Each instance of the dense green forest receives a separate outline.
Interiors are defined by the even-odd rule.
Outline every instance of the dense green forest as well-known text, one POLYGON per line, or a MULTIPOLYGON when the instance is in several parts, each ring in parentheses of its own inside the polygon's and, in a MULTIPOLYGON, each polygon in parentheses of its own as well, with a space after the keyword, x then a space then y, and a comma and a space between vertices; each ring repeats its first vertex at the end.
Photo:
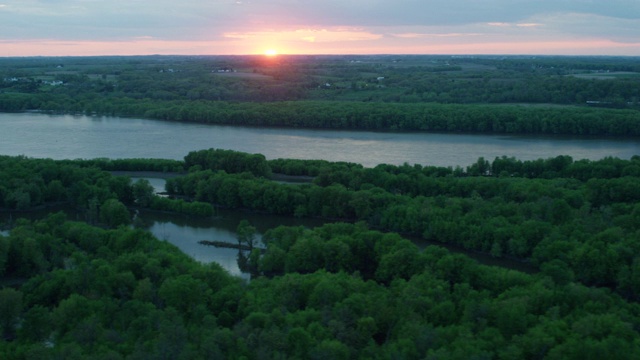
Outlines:
POLYGON ((152 56, 144 57, 48 58, 0 58, 0 111, 19 111, 32 110, 134 117, 237 125, 417 131, 640 136, 640 116, 638 112, 640 89, 637 85, 640 73, 636 58, 542 57, 360 56, 281 56, 273 59, 256 56, 179 57, 152 56))
MULTIPOLYGON (((208 149, 187 153, 183 160, 143 159, 98 159, 54 160, 0 155, 0 212, 10 215, 0 229, 0 359, 539 359, 640 359, 640 156, 624 159, 576 160, 561 154, 553 158, 524 161, 510 157, 481 158, 465 167, 436 167, 417 164, 365 166, 356 163, 272 158, 222 149, 208 149), (324 220, 328 223, 318 228, 277 227, 262 234, 262 244, 256 243, 255 228, 245 220, 237 227, 238 265, 251 274, 250 282, 232 276, 217 264, 199 264, 170 244, 137 227, 135 212, 142 209, 210 219, 219 208, 324 220), (535 270, 529 273, 483 264, 435 245, 420 249, 409 238, 522 263, 535 270), (117 174, 135 171, 167 173, 166 196, 158 196, 149 182, 117 174), (20 215, 59 204, 74 208, 77 214, 73 220, 62 212, 29 222, 20 215)), ((185 56, 0 58, 0 112, 34 111, 145 118, 215 124, 369 130, 640 137, 640 62, 631 57, 479 56, 388 56, 185 56)))
MULTIPOLYGON (((190 152, 182 161, 147 159, 48 160, 1 156, 0 207, 19 218, 19 211, 59 203, 71 204, 86 214, 85 222, 70 222, 62 212, 34 222, 14 219, 9 234, 0 237, 0 357, 8 359, 91 358, 119 359, 152 358, 283 358, 324 359, 373 358, 438 359, 606 358, 635 359, 640 355, 640 264, 638 244, 640 217, 640 158, 575 161, 567 156, 525 162, 510 158, 481 159, 465 168, 424 167, 419 165, 363 167, 359 164, 285 159, 267 160, 261 155, 213 149, 190 152), (256 248, 240 257, 254 278, 248 283, 229 275, 216 264, 198 264, 169 244, 131 226, 131 208, 147 208, 209 216, 214 206, 334 220, 319 228, 278 227, 263 235, 264 251, 256 248), (433 245, 421 250, 402 235, 410 235, 531 263, 540 271, 534 275, 481 264, 433 245), (159 198, 147 182, 110 174, 116 170, 174 172, 180 175, 167 180, 167 189, 175 198, 159 198), (274 173, 301 176, 311 182, 294 184, 274 181, 274 173)), ((253 242, 250 224, 238 231, 238 242, 253 242)))

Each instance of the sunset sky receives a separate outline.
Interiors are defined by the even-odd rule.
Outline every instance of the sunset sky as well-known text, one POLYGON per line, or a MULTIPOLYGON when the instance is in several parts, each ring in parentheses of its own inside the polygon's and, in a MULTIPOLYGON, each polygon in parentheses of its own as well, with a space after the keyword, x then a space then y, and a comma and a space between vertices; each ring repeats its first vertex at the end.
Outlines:
POLYGON ((34 56, 186 54, 263 54, 268 51, 284 54, 554 54, 577 55, 625 55, 640 56, 640 0, 388 0, 85 0, 0 0, 0 56, 34 56))

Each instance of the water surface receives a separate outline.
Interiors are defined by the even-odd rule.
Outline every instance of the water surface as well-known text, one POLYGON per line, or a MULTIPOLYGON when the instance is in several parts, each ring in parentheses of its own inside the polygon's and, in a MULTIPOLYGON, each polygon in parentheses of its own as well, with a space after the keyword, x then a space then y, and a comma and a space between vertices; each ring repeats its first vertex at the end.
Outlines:
MULTIPOLYGON (((588 159, 595 160, 610 156, 627 159, 640 153, 640 143, 632 139, 610 139, 531 136, 466 135, 458 134, 405 133, 236 127, 109 117, 98 117, 28 113, 10 114, 0 113, 0 155, 24 155, 37 158, 70 159, 113 158, 148 158, 181 159, 190 151, 212 148, 226 149, 263 154, 268 158, 318 159, 353 162, 372 167, 382 163, 399 165, 404 163, 443 166, 468 166, 482 156, 489 160, 505 155, 524 160, 570 155, 575 159, 588 159)), ((236 262, 238 250, 209 247, 198 244, 200 240, 236 242, 235 230, 240 220, 247 219, 258 229, 258 237, 268 229, 281 225, 302 225, 312 227, 323 223, 319 221, 236 212, 222 212, 212 219, 198 219, 172 214, 140 212, 136 223, 152 232, 157 238, 170 242, 198 261, 219 263, 234 275, 242 275, 236 262)), ((467 253, 482 262, 519 269, 521 264, 476 254, 467 253)), ((41 218, 50 210, 41 213, 3 214, 3 221, 16 217, 41 218)), ((148 179, 157 191, 163 191, 164 179, 148 179)), ((81 220, 83 216, 76 214, 69 218, 81 220)), ((419 247, 429 245, 414 239, 419 247)))
POLYGON ((628 159, 640 153, 640 144, 637 140, 609 138, 605 139, 538 136, 510 136, 488 135, 380 132, 241 127, 172 122, 130 118, 53 115, 34 113, 0 113, 0 154, 59 159, 124 158, 151 158, 182 159, 189 151, 216 148, 263 154, 268 158, 319 159, 359 163, 370 168, 382 163, 400 165, 404 163, 441 166, 469 166, 481 156, 489 160, 505 155, 524 160, 570 155, 575 159, 597 160, 607 156, 628 159))

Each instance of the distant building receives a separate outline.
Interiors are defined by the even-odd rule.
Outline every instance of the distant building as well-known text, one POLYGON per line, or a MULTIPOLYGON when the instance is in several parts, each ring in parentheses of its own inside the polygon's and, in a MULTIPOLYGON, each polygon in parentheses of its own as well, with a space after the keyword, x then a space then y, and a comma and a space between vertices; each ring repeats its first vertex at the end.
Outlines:
POLYGON ((211 72, 218 73, 229 73, 234 72, 235 74, 236 70, 235 69, 228 67, 223 67, 225 68, 220 68, 216 70, 214 70, 211 72))

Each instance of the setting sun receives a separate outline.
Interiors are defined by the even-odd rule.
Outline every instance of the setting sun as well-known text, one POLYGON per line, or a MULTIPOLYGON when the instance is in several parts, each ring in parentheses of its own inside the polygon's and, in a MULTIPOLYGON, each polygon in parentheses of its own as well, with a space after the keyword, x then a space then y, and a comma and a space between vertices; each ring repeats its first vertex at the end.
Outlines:
POLYGON ((263 53, 267 56, 272 57, 278 55, 278 54, 277 50, 273 49, 268 49, 263 53))

